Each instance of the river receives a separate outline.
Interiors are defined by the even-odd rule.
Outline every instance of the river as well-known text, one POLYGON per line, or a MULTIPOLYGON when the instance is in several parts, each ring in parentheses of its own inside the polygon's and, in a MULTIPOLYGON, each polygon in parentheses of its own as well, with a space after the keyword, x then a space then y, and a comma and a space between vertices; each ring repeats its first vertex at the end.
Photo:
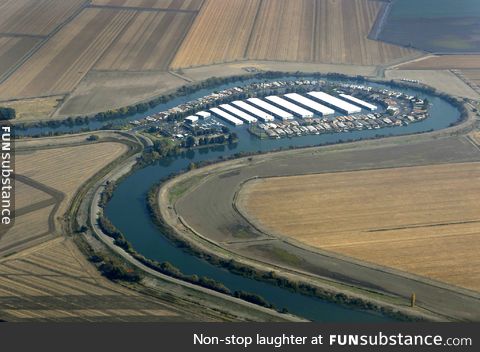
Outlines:
MULTIPOLYGON (((189 254, 178 248, 165 238, 154 225, 149 215, 146 204, 146 194, 156 183, 172 174, 186 169, 189 163, 210 160, 235 154, 240 152, 257 151, 265 152, 283 147, 317 145, 327 143, 334 143, 343 140, 373 137, 378 134, 387 135, 401 135, 443 129, 458 120, 459 112, 452 106, 440 98, 409 90, 396 89, 410 94, 428 98, 432 106, 430 110, 430 118, 407 126, 374 130, 368 130, 326 135, 313 135, 277 140, 261 140, 249 134, 245 127, 231 128, 239 135, 239 142, 233 145, 193 150, 173 158, 166 158, 154 164, 134 172, 120 182, 105 210, 107 216, 117 228, 121 231, 136 250, 145 256, 161 262, 168 261, 184 273, 210 277, 222 283, 232 291, 241 290, 258 294, 278 308, 287 308, 290 313, 315 321, 324 322, 387 322, 393 319, 378 314, 345 307, 313 297, 306 296, 262 282, 236 275, 189 254)), ((136 119, 157 112, 210 93, 212 91, 250 83, 252 80, 237 84, 233 83, 200 91, 187 97, 183 97, 162 105, 142 115, 137 115, 129 119, 136 119)), ((36 129, 24 131, 28 134, 39 133, 36 129)), ((65 131, 68 127, 62 125, 61 129, 65 131)), ((377 84, 370 84, 374 86, 382 86, 377 84)))

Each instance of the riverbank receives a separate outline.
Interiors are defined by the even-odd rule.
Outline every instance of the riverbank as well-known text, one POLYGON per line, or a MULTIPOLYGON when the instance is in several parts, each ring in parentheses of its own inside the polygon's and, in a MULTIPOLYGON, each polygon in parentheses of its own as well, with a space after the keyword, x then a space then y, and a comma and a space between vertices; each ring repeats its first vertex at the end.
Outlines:
POLYGON ((134 284, 130 283, 126 286, 140 292, 153 292, 159 296, 163 291, 174 292, 178 298, 197 306, 197 309, 205 309, 219 311, 215 315, 217 319, 229 321, 305 321, 289 314, 280 314, 273 310, 249 303, 243 300, 221 294, 160 273, 143 264, 128 252, 115 245, 113 239, 104 233, 97 224, 97 215, 103 211, 98 205, 107 180, 112 183, 118 181, 133 171, 141 152, 133 155, 121 165, 117 166, 101 179, 96 179, 94 186, 90 185, 88 194, 85 194, 80 210, 81 214, 80 219, 76 218, 80 223, 88 224, 92 231, 81 238, 77 238, 77 245, 84 249, 84 253, 92 249, 92 240, 95 244, 95 238, 105 246, 102 251, 110 252, 112 257, 117 257, 146 276, 140 283, 134 284), (87 236, 94 236, 91 240, 87 236))
MULTIPOLYGON (((186 242, 206 257, 211 256, 219 256, 225 260, 234 259, 242 264, 251 266, 263 273, 267 270, 272 270, 278 275, 286 274, 289 279, 311 284, 312 281, 324 289, 332 289, 332 280, 313 280, 311 275, 305 275, 306 273, 288 269, 281 265, 274 265, 270 262, 252 260, 243 252, 242 254, 234 253, 231 248, 227 248, 219 242, 206 237, 194 230, 176 210, 174 204, 169 203, 169 191, 179 183, 184 182, 189 178, 200 180, 193 185, 192 189, 199 187, 210 178, 214 177, 217 172, 232 174, 237 170, 245 168, 252 164, 262 164, 264 156, 255 156, 251 162, 249 158, 232 161, 218 165, 211 166, 182 175, 164 184, 159 193, 160 215, 164 221, 173 229, 180 240, 186 242), (204 178, 199 176, 203 174, 204 178)), ((333 292, 354 293, 353 297, 366 300, 368 302, 389 308, 400 309, 405 313, 411 316, 426 318, 420 313, 408 309, 404 312, 402 308, 406 307, 408 300, 392 304, 392 297, 379 295, 377 292, 366 290, 361 295, 357 288, 347 284, 342 287, 337 286, 339 282, 334 282, 333 292)), ((306 151, 296 151, 276 153, 283 155, 282 160, 288 153, 299 154, 306 151)), ((362 146, 366 148, 373 148, 372 143, 379 143, 375 141, 362 146)), ((327 147, 322 152, 327 152, 328 149, 335 150, 335 146, 327 147)), ((353 147, 354 145, 342 146, 340 149, 353 147)), ((436 319, 430 315, 429 319, 436 319)), ((356 143, 355 147, 360 147, 356 143)), ((358 142, 362 144, 367 142, 358 142)), ((315 148, 310 150, 314 152, 315 148)))

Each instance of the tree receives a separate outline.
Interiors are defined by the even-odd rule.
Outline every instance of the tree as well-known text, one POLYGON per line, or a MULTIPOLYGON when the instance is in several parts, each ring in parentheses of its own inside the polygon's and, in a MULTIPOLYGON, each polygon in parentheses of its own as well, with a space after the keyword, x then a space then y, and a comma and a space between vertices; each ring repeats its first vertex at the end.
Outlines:
POLYGON ((0 107, 0 120, 10 120, 15 118, 16 117, 16 113, 15 109, 6 107, 0 107))
POLYGON ((194 147, 196 142, 195 138, 192 136, 188 136, 185 142, 185 147, 188 148, 194 147))

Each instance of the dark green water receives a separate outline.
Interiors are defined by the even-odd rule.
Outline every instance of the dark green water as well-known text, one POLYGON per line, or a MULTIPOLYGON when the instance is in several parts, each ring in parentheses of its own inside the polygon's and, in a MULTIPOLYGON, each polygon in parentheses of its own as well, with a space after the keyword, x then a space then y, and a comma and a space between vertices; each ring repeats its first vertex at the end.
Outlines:
MULTIPOLYGON (((376 134, 399 135, 446 128, 458 119, 460 113, 452 106, 438 98, 413 91, 408 91, 409 94, 417 94, 422 97, 427 97, 432 104, 431 117, 421 122, 407 126, 380 130, 368 130, 337 134, 304 136, 291 139, 273 140, 260 140, 250 135, 244 127, 234 129, 240 137, 239 142, 234 145, 186 152, 183 156, 165 159, 155 164, 135 172, 120 183, 106 209, 106 214, 116 227, 121 230, 137 251, 147 257, 161 262, 168 261, 187 274, 205 275, 223 283, 231 290, 242 290, 252 292, 260 295, 279 308, 287 308, 289 312, 315 321, 330 322, 386 322, 392 319, 368 312, 347 308, 315 298, 305 296, 261 282, 236 275, 212 265, 177 248, 161 234, 151 221, 146 207, 145 198, 147 193, 152 186, 171 174, 186 169, 189 163, 207 160, 211 160, 246 151, 270 151, 280 147, 317 145, 328 142, 333 143, 352 138, 366 138, 375 136, 376 134)), ((191 96, 183 98, 190 101, 191 96)))
POLYGON ((446 53, 471 53, 480 51, 480 1, 476 0, 396 0, 390 7, 388 14, 377 31, 378 39, 397 44, 416 48, 424 51, 446 53))

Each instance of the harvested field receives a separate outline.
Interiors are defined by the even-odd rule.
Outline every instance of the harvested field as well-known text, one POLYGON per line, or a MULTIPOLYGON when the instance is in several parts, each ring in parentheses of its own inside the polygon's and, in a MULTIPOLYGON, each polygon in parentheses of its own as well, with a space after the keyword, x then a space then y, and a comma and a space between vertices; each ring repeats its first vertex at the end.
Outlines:
POLYGON ((309 0, 286 1, 282 0, 267 0, 262 2, 256 23, 252 35, 251 43, 248 48, 247 57, 262 60, 295 61, 305 62, 314 61, 315 21, 315 1, 309 0))
POLYGON ((46 200, 50 198, 48 194, 36 188, 26 184, 17 180, 15 183, 15 208, 20 209, 32 204, 35 204, 46 200))
POLYGON ((0 3, 0 33, 26 34, 41 35, 47 35, 84 5, 88 2, 84 0, 5 0, 0 3))
POLYGON ((166 9, 173 10, 177 9, 184 10, 193 10, 191 11, 199 10, 204 0, 93 0, 92 3, 93 5, 110 6, 135 7, 151 9, 166 9))
POLYGON ((196 14, 188 13, 162 12, 139 12, 128 27, 106 53, 94 69, 102 70, 137 71, 156 70, 167 71, 169 65, 175 54, 178 47, 193 21, 196 14))
MULTIPOLYGON (((20 151, 21 146, 30 142, 18 142, 16 157, 16 183, 18 187, 16 191, 15 218, 14 226, 7 230, 0 232, 0 253, 5 255, 30 247, 47 239, 60 234, 55 220, 63 215, 73 196, 80 186, 102 168, 125 152, 127 147, 121 143, 107 142, 77 146, 64 146, 35 151, 20 151)), ((32 141, 33 145, 41 140, 32 141)), ((72 143, 76 141, 74 136, 72 143)), ((82 136, 83 141, 86 136, 82 136)))
POLYGON ((28 52, 34 48, 36 44, 40 43, 40 39, 36 38, 28 37, 4 37, 0 36, 0 80, 13 69, 18 62, 27 55, 28 52))
POLYGON ((226 62, 244 58, 249 39, 260 4, 260 0, 207 0, 196 19, 187 36, 183 42, 172 64, 172 68, 176 68, 205 65, 226 62))
POLYGON ((114 160, 126 151, 126 146, 119 143, 107 142, 88 145, 41 150, 33 152, 29 152, 25 155, 17 154, 16 163, 16 171, 20 174, 66 194, 64 205, 68 202, 81 184, 86 181, 102 168, 107 165, 110 161, 114 160))
MULTIPOLYGON (((480 69, 473 69, 469 70, 466 69, 462 70, 463 75, 467 78, 467 79, 475 84, 480 85, 480 69)), ((479 62, 479 66, 480 68, 480 64, 479 62)))
POLYGON ((134 11, 102 9, 86 9, 62 30, 55 35, 24 64, 17 70, 4 82, 0 86, 0 99, 57 95, 70 92, 94 65, 103 53, 117 37, 123 29, 135 15, 134 11))
POLYGON ((337 63, 369 65, 385 64, 409 56, 418 54, 417 51, 368 39, 368 35, 381 8, 386 5, 380 1, 359 0, 355 1, 345 0, 336 1, 328 0, 317 0, 316 13, 316 28, 315 61, 325 63, 337 63))
POLYGON ((418 60, 404 64, 398 67, 402 69, 421 70, 450 69, 480 69, 480 55, 444 55, 442 56, 431 56, 424 59, 418 60))
POLYGON ((15 121, 23 122, 33 120, 45 119, 49 119, 64 99, 64 96, 52 96, 54 97, 38 98, 11 101, 7 102, 0 102, 1 106, 14 108, 16 111, 16 116, 15 121))
POLYGON ((398 70, 394 69, 385 71, 385 75, 387 79, 404 79, 402 78, 417 80, 422 83, 436 88, 440 91, 463 98, 478 99, 479 97, 479 93, 466 83, 465 79, 461 79, 458 74, 455 74, 448 70, 398 70))
POLYGON ((81 82, 58 111, 58 116, 68 116, 98 112, 121 107, 141 101, 147 100, 184 85, 185 81, 167 72, 147 72, 91 71, 81 82))
POLYGON ((367 39, 370 30, 383 4, 377 1, 363 0, 354 1, 344 0, 337 1, 327 0, 264 0, 259 3, 255 1, 229 1, 209 0, 204 6, 172 64, 172 68, 184 68, 246 59, 282 61, 369 65, 382 64, 417 54, 417 51, 367 39), (233 28, 242 28, 242 31, 234 31, 233 28))
POLYGON ((241 192, 241 203, 251 219, 269 232, 286 236, 307 245, 353 257, 365 261, 401 270, 480 292, 480 203, 477 198, 480 191, 480 163, 452 164, 378 170, 360 171, 263 179, 251 182, 241 192))
POLYGON ((3 235, 0 238, 0 254, 4 255, 9 254, 18 247, 28 242, 34 244, 36 240, 44 240, 48 237, 50 238, 58 234, 51 233, 49 223, 49 217, 55 206, 51 205, 40 209, 31 211, 21 216, 16 215, 14 226, 3 235))
POLYGON ((0 319, 5 319, 9 321, 27 321, 31 320, 52 321, 124 321, 179 320, 180 314, 168 306, 148 297, 142 296, 119 285, 114 284, 101 277, 93 267, 85 260, 80 252, 70 240, 58 238, 5 259, 0 259, 0 319))

